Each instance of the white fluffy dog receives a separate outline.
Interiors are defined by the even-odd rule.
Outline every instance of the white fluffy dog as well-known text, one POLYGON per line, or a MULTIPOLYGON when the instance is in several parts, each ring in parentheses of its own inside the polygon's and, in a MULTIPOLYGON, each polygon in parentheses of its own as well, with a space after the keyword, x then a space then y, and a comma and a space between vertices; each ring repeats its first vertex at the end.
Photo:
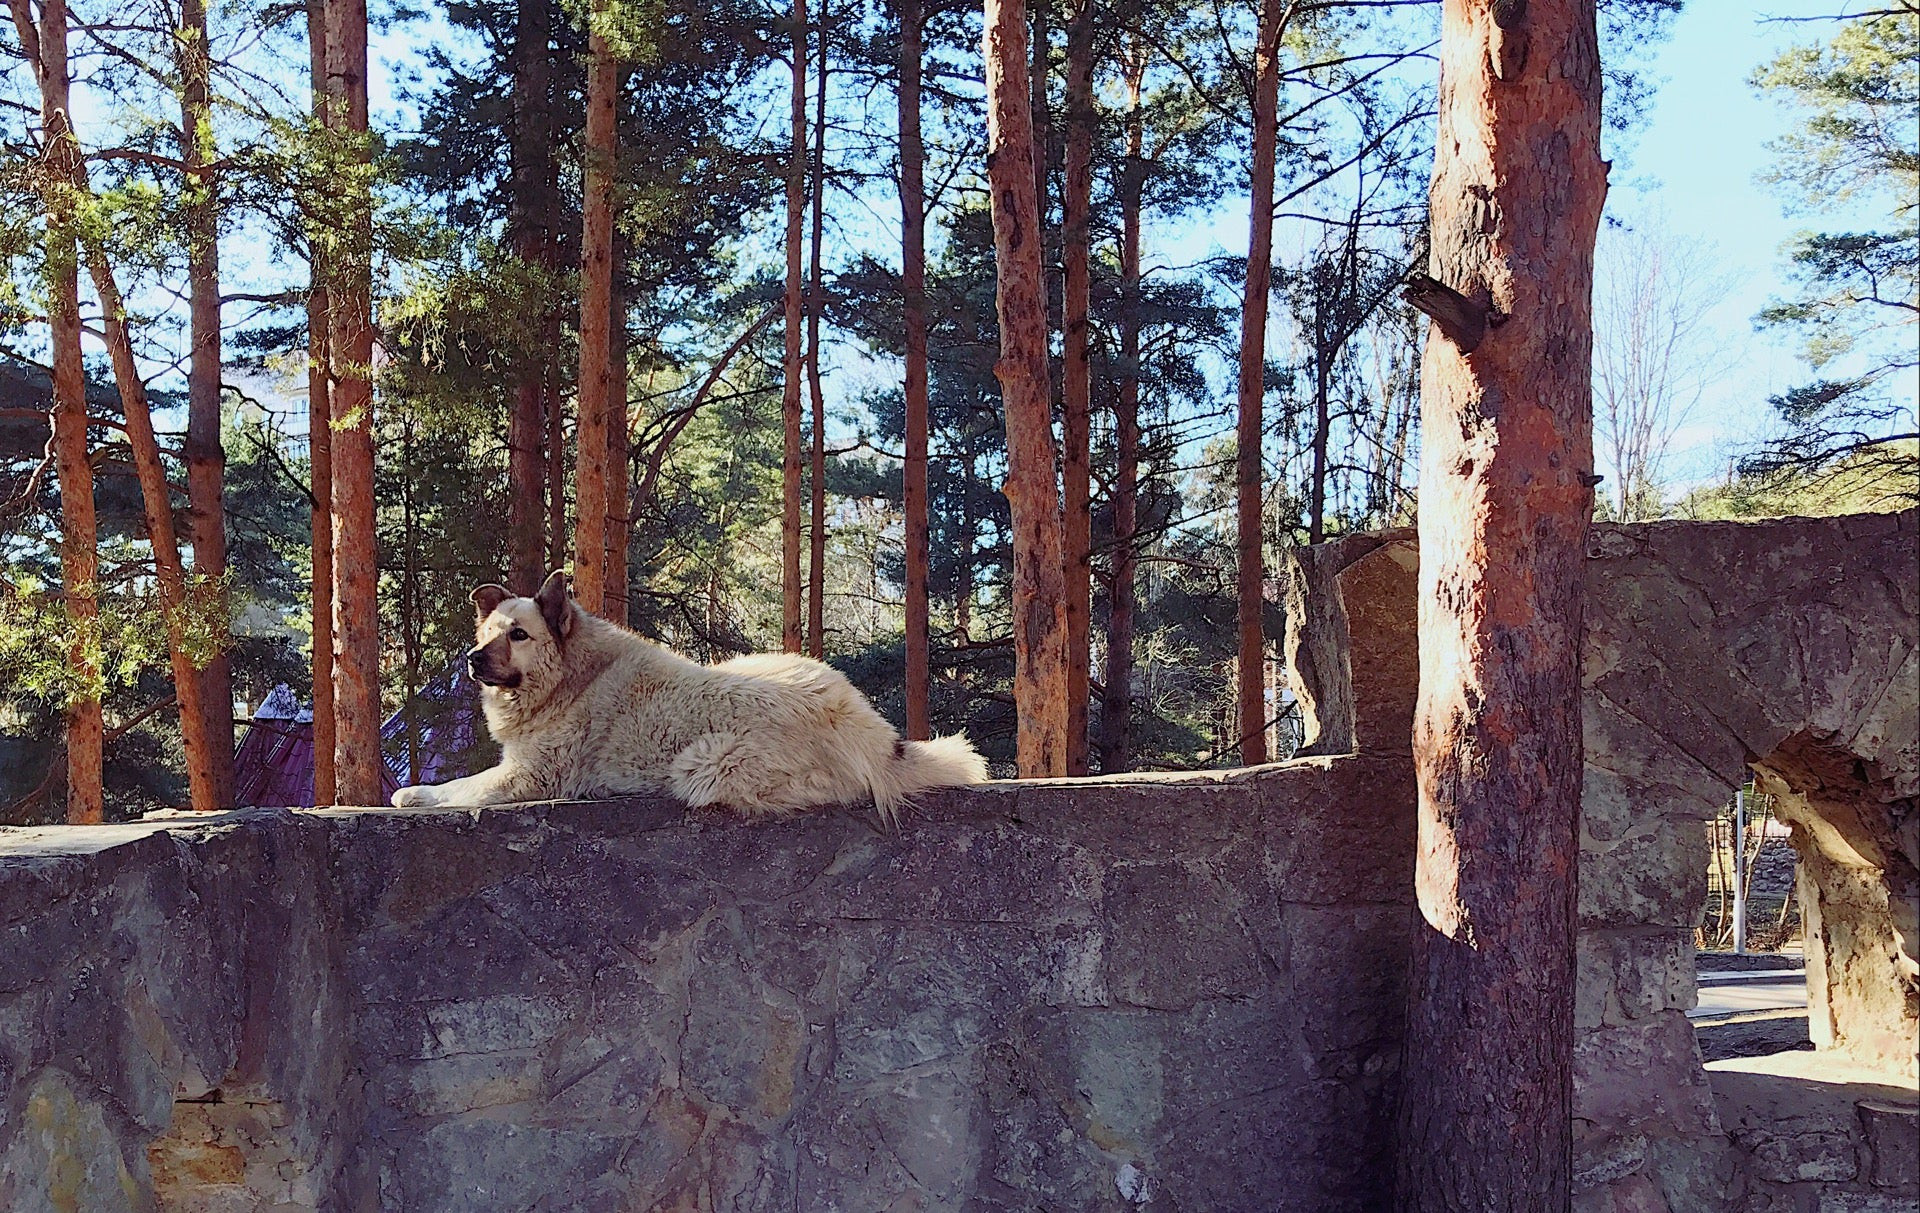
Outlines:
POLYGON ((664 788, 691 807, 723 805, 750 812, 771 812, 870 799, 889 821, 906 798, 928 788, 977 782, 987 777, 984 761, 962 735, 907 743, 844 676, 823 663, 794 655, 747 656, 705 668, 584 611, 570 598, 565 574, 555 571, 533 598, 514 597, 498 585, 481 586, 471 595, 478 614, 476 643, 467 655, 492 735, 503 748, 499 766, 446 784, 402 787, 392 799, 396 806, 486 805, 530 800, 608 797, 664 788))

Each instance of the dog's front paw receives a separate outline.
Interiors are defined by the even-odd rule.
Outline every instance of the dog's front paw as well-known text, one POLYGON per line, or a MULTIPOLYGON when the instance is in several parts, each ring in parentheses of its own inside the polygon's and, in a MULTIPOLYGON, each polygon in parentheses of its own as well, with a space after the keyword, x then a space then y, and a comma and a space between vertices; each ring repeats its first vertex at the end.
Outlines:
POLYGON ((393 807, 432 807, 440 803, 440 799, 435 788, 427 785, 415 785, 397 789, 392 798, 393 807))

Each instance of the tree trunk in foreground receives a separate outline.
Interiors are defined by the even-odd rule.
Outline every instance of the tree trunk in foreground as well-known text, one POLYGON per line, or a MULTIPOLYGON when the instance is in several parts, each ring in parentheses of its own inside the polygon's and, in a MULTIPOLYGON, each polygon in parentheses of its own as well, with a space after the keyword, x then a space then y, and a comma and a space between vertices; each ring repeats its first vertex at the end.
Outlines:
POLYGON ((1535 0, 1529 5, 1448 0, 1444 7, 1438 149, 1431 192, 1432 276, 1412 279, 1408 298, 1432 317, 1423 370, 1419 695, 1413 739, 1419 806, 1416 890, 1426 925, 1415 941, 1399 1126, 1398 1201, 1405 1211, 1569 1209, 1575 886, 1582 752, 1579 678, 1584 547, 1591 510, 1591 287, 1594 240, 1607 180, 1599 149, 1601 84, 1593 0, 1535 0))
POLYGON ((103 820, 103 727, 94 636, 97 616, 97 533, 93 474, 88 451, 86 401, 78 291, 78 252, 74 224, 75 198, 62 185, 84 173, 78 146, 68 127, 70 98, 65 0, 44 0, 37 29, 26 0, 12 0, 11 9, 23 47, 39 47, 30 57, 41 92, 47 173, 41 184, 48 214, 45 245, 53 371, 51 424, 61 502, 61 551, 62 589, 73 632, 70 658, 77 687, 66 705, 67 823, 96 824, 103 820))
POLYGON ((1277 0, 1262 0, 1256 49, 1250 183, 1249 245, 1243 306, 1239 367, 1236 484, 1237 504, 1237 588, 1239 737, 1242 763, 1250 765, 1266 762, 1264 671, 1263 459, 1264 354, 1271 289, 1271 247, 1277 130, 1278 50, 1294 5, 1277 0))
POLYGON ((802 452, 802 331, 803 325, 802 226, 804 222, 807 160, 806 106, 807 12, 805 0, 797 0, 793 14, 791 61, 790 153, 786 189, 786 230, 785 324, 783 357, 782 574, 782 651, 797 653, 802 649, 801 512, 802 452))
POLYGON ((1125 66, 1128 106, 1125 124, 1126 150, 1119 193, 1122 212, 1120 350, 1121 375, 1114 404, 1116 451, 1115 477, 1111 493, 1113 526, 1105 682, 1102 710, 1102 773, 1119 773, 1131 766, 1131 701, 1137 562, 1137 484, 1140 441, 1139 400, 1141 245, 1144 128, 1140 105, 1145 63, 1144 49, 1135 43, 1125 66))
POLYGON ((820 363, 820 319, 823 308, 822 251, 824 219, 824 140, 828 70, 827 9, 823 0, 818 13, 818 53, 811 175, 811 221, 808 281, 806 296, 806 372, 811 408, 811 435, 809 465, 809 558, 807 578, 807 654, 817 659, 824 658, 824 588, 826 541, 825 432, 826 422, 820 363))
MULTIPOLYGON (((550 0, 519 0, 513 62, 509 234, 514 254, 524 262, 546 269, 553 268, 553 214, 557 206, 551 120, 550 45, 552 33, 550 0)), ((522 368, 509 415, 508 586, 517 596, 532 596, 544 578, 545 467, 542 450, 551 347, 545 347, 522 368)))
MULTIPOLYGON (((336 738, 333 675, 333 541, 331 510, 331 457, 330 318, 323 257, 317 237, 309 234, 310 282, 307 306, 311 527, 311 576, 314 804, 325 806, 335 802, 336 789, 334 762, 336 738)), ((327 124, 325 0, 307 0, 313 102, 320 125, 327 124)))
POLYGON ((1066 133, 1062 209, 1063 304, 1062 325, 1063 552, 1068 686, 1068 775, 1088 774, 1088 702, 1090 689, 1091 541, 1091 477, 1090 464, 1091 366, 1089 339, 1090 283, 1090 221, 1092 189, 1094 30, 1093 0, 1080 0, 1067 25, 1065 108, 1066 133))
POLYGON ((984 37, 989 126, 988 171, 995 238, 1001 355, 996 367, 1006 416, 1008 473, 1004 491, 1010 503, 1012 539, 1011 613, 1016 662, 1015 679, 1017 765, 1021 777, 1060 776, 1067 770, 1067 661, 1059 483, 1050 412, 1046 303, 1041 270, 1041 227, 1034 187, 1032 117, 1026 77, 1028 58, 1026 14, 1023 0, 986 0, 984 37))
MULTIPOLYGON (((606 580, 607 518, 612 471, 607 465, 611 402, 613 258, 613 196, 617 157, 616 101, 619 77, 606 36, 597 27, 590 31, 586 115, 579 341, 580 347, 575 493, 574 596, 582 608, 595 615, 606 615, 606 580)), ((596 26, 607 17, 607 0, 593 3, 588 24, 596 26)))
POLYGON ((180 29, 175 33, 182 83, 182 159, 186 166, 190 360, 188 372, 188 426, 185 448, 194 572, 200 583, 198 609, 209 618, 216 649, 200 672, 205 725, 218 802, 224 808, 233 804, 234 723, 229 645, 229 610, 224 583, 227 560, 223 493, 225 460, 221 437, 222 366, 217 183, 208 165, 216 158, 212 127, 208 26, 205 0, 182 0, 180 29))
MULTIPOLYGON (((365 185, 347 186, 337 235, 340 257, 328 265, 329 341, 332 431, 331 490, 334 590, 335 772, 338 801, 354 805, 375 805, 384 802, 380 737, 382 721, 379 676, 378 569, 374 490, 372 268, 372 199, 365 185)), ((352 141, 356 167, 368 160, 367 19, 365 0, 328 0, 328 100, 331 124, 342 139, 352 141)))
POLYGON ((928 447, 929 443, 927 337, 925 305, 925 243, 924 149, 921 132, 922 0, 900 0, 899 122, 901 175, 900 190, 903 217, 902 280, 905 357, 904 395, 905 460, 903 472, 903 500, 905 535, 906 737, 916 740, 930 739, 930 630, 928 580, 928 447))

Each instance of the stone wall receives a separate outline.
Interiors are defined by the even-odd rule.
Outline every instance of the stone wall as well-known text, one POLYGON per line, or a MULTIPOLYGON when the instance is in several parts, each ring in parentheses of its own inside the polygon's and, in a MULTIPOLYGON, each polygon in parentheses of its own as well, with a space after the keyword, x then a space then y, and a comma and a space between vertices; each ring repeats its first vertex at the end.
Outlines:
MULTIPOLYGON (((1915 966, 1920 854, 1920 513, 1824 519, 1596 526, 1590 538, 1583 709, 1586 755, 1580 864, 1575 1076, 1576 1179, 1582 1209, 1686 1212, 1723 1208, 1743 1190, 1749 1153, 1730 1147, 1685 1014, 1696 998, 1691 936, 1704 908, 1707 843, 1703 824, 1752 772, 1779 795, 1800 856, 1816 1042, 1910 1087, 1920 1029, 1920 966, 1915 966)), ((1411 530, 1350 538, 1300 553, 1291 572, 1293 679, 1307 717, 1306 753, 1406 752, 1417 679, 1417 545, 1411 530)))
POLYGON ((621 1209, 1354 1210, 1380 1207, 1388 1177, 1410 888, 1411 798, 1404 762, 1351 756, 1217 777, 992 786, 934 796, 895 834, 853 810, 754 824, 646 800, 463 811, 255 812, 127 826, 0 833, 0 908, 8 938, 0 980, 0 1209, 41 1210, 404 1210, 408 1213, 621 1209))

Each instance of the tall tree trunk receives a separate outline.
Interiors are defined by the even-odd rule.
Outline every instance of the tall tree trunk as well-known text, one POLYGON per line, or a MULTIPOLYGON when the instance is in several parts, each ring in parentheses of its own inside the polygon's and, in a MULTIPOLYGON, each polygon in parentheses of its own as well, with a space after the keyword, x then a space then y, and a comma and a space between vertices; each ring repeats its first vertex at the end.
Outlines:
POLYGON ((922 0, 900 0, 899 120, 901 177, 900 190, 903 219, 902 280, 905 353, 905 462, 903 472, 903 500, 905 533, 906 731, 908 739, 930 739, 930 609, 928 589, 928 448, 929 444, 927 322, 925 307, 925 243, 924 149, 921 132, 922 0))
POLYGON ((986 0, 984 42, 989 124, 988 171, 995 238, 1001 355, 996 367, 1006 420, 1008 470, 1004 491, 1010 503, 1012 550, 1011 615, 1016 662, 1015 681, 1017 767, 1022 777, 1063 776, 1067 767, 1067 663, 1059 481, 1050 410, 1046 300, 1042 277, 1041 227, 1034 187, 1032 114, 1026 79, 1028 53, 1024 0, 986 0))
POLYGON ((1413 280, 1408 299, 1434 319, 1423 362, 1420 685, 1413 740, 1419 803, 1416 891, 1427 929, 1416 933, 1399 1126, 1398 1201, 1404 1210, 1563 1210, 1569 1208, 1575 889, 1582 751, 1579 675, 1584 549, 1591 508, 1591 295, 1594 240, 1607 182, 1599 147, 1601 85, 1593 0, 1445 0, 1436 164, 1431 191, 1432 277, 1413 280))
POLYGON ((1091 542, 1091 488, 1090 232, 1093 140, 1094 0, 1079 0, 1067 28, 1065 96, 1066 134, 1062 204, 1063 303, 1062 322, 1063 553, 1068 687, 1068 775, 1088 773, 1088 703, 1090 690, 1091 542))
POLYGON ((824 657, 824 589, 826 538, 825 431, 826 422, 820 363, 820 320, 823 307, 822 251, 824 216, 824 153, 828 67, 828 18, 826 0, 822 0, 818 12, 818 55, 810 190, 812 207, 808 280, 806 296, 806 371, 811 407, 809 560, 807 582, 807 652, 816 659, 824 657))
MULTIPOLYGON (((188 771, 191 806, 200 812, 218 808, 218 786, 209 750, 200 676, 187 645, 187 584, 174 528, 172 505, 144 385, 133 353, 123 301, 103 248, 82 238, 84 260, 102 308, 102 327, 122 405, 127 436, 141 491, 167 633, 188 771)), ((40 28, 36 30, 27 0, 10 0, 10 8, 42 91, 42 113, 50 119, 46 134, 55 149, 47 168, 64 176, 48 183, 49 190, 69 190, 75 201, 91 196, 87 170, 71 126, 67 58, 67 10, 61 0, 43 3, 40 28)), ((51 228, 70 230, 56 207, 50 212, 51 228)))
MULTIPOLYGON (((332 805, 337 797, 334 763, 336 740, 333 670, 333 540, 331 506, 331 453, 332 447, 330 309, 319 233, 309 233, 308 358, 311 544, 311 576, 314 804, 332 805)), ((324 127, 329 123, 326 95, 326 0, 307 0, 313 105, 317 121, 324 127)))
POLYGON ((69 128, 70 94, 65 0, 43 0, 37 29, 27 0, 11 0, 11 14, 40 86, 47 169, 41 188, 48 214, 45 244, 53 370, 51 424, 61 502, 62 593, 73 630, 70 658, 75 685, 66 707, 67 821, 71 824, 97 824, 103 820, 103 721, 97 686, 97 532, 93 474, 88 450, 85 373, 83 364, 74 195, 63 185, 85 174, 80 149, 69 128))
POLYGON ((1028 75, 1033 136, 1033 162, 1037 213, 1044 234, 1048 211, 1050 116, 1048 100, 1050 41, 1047 0, 1033 0, 1030 6, 1032 31, 1028 75))
POLYGON ((785 327, 783 361, 782 583, 782 647, 787 653, 802 651, 801 510, 802 456, 802 333, 804 309, 804 284, 802 266, 802 226, 804 222, 807 162, 806 113, 807 9, 805 0, 796 0, 793 16, 790 139, 790 156, 786 187, 787 217, 786 234, 785 327))
POLYGON ((229 642, 229 609, 224 580, 227 562, 223 491, 225 462, 221 433, 222 372, 217 183, 209 166, 216 157, 212 128, 209 35, 205 0, 182 0, 180 28, 175 34, 182 85, 182 161, 186 166, 189 314, 188 425, 185 450, 194 570, 202 597, 196 608, 208 621, 216 649, 200 672, 205 726, 219 805, 233 804, 234 725, 229 642))
POLYGON ((1121 177, 1122 237, 1121 256, 1120 375, 1115 402, 1116 468, 1112 494, 1113 533, 1112 578, 1109 599, 1107 664, 1102 711, 1102 773, 1125 772, 1131 765, 1130 723, 1137 558, 1137 481, 1141 432, 1139 422, 1140 372, 1141 209, 1144 167, 1142 156, 1144 130, 1140 106, 1145 60, 1143 47, 1135 44, 1126 65, 1128 108, 1126 119, 1126 154, 1121 177))
POLYGON ((576 600, 590 613, 605 616, 607 525, 611 471, 607 465, 611 401, 611 347, 613 262, 613 197, 617 158, 616 103, 619 77, 605 33, 598 27, 607 17, 609 0, 595 0, 590 13, 581 266, 580 356, 575 487, 575 548, 573 589, 576 600))
MULTIPOLYGON (((515 256, 530 264, 551 270, 554 263, 552 221, 557 202, 556 169, 552 146, 551 83, 551 0, 518 0, 512 88, 513 122, 509 190, 509 234, 515 256)), ((544 579, 544 540, 545 466, 542 453, 551 347, 545 347, 522 368, 509 417, 508 586, 516 595, 531 596, 544 579)))
MULTIPOLYGON (((383 803, 379 666, 378 566, 374 490, 372 268, 372 198, 365 184, 350 184, 343 189, 341 229, 336 235, 340 257, 329 264, 331 399, 333 439, 331 477, 334 546, 335 770, 338 799, 347 804, 371 805, 383 803)), ((328 0, 328 97, 334 129, 352 148, 356 166, 368 163, 367 18, 365 0, 328 0)))
POLYGON ((625 627, 629 621, 628 580, 628 552, 631 536, 631 505, 627 487, 631 482, 631 435, 628 402, 630 338, 623 278, 629 250, 624 238, 615 238, 611 318, 607 466, 607 510, 604 596, 606 617, 625 627))
POLYGON ((1325 537, 1325 521, 1330 419, 1329 402, 1330 361, 1336 351, 1331 346, 1331 324, 1325 315, 1326 301, 1317 298, 1313 304, 1314 426, 1311 450, 1308 520, 1308 543, 1319 544, 1325 537))
POLYGON ((1267 714, 1262 674, 1266 650, 1263 625, 1264 604, 1263 517, 1264 356, 1271 289, 1271 248, 1277 129, 1278 69, 1279 45, 1294 10, 1292 0, 1261 0, 1254 73, 1253 124, 1251 156, 1249 246, 1243 307, 1239 366, 1236 482, 1237 507, 1238 693, 1241 760, 1248 765, 1266 762, 1265 723, 1267 714))
MULTIPOLYGON (((103 314, 103 331, 123 411, 127 436, 140 488, 160 599, 165 620, 188 774, 190 803, 194 811, 216 811, 219 807, 219 788, 206 731, 206 714, 199 668, 195 666, 189 646, 187 581, 176 535, 170 490, 153 425, 147 392, 133 352, 124 303, 103 247, 87 244, 84 255, 103 314)), ((84 197, 90 189, 83 170, 72 186, 84 197)))

